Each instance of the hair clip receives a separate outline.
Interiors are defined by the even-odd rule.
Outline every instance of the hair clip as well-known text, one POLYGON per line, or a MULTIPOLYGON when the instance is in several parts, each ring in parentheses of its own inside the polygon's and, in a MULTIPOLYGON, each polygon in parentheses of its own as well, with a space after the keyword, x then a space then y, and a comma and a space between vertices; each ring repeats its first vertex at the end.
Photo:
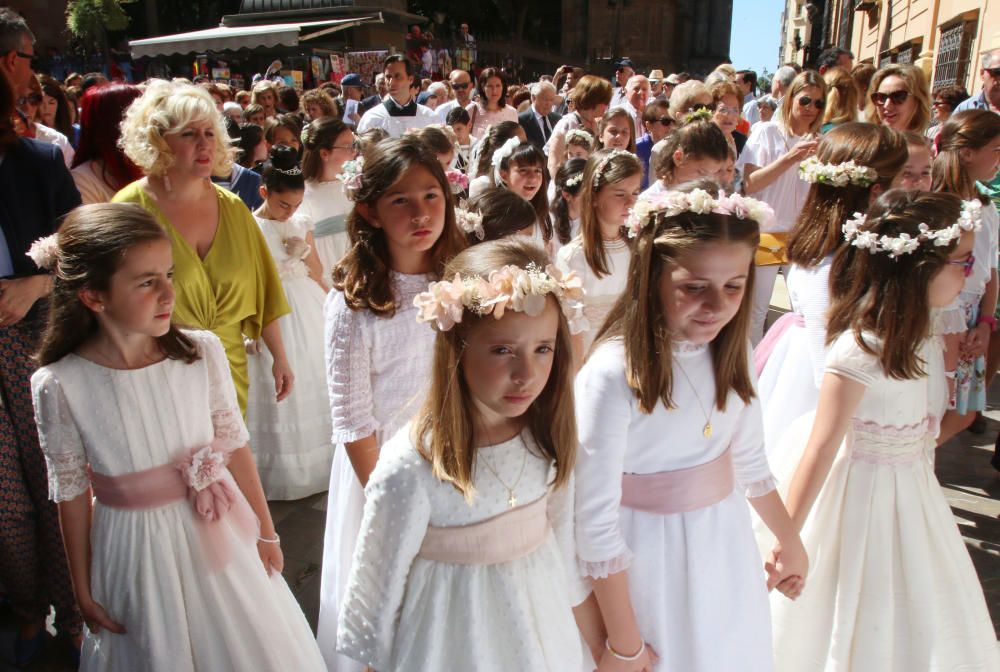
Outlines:
POLYGON ((26 255, 30 257, 39 269, 50 271, 54 269, 58 259, 58 232, 38 239, 32 243, 26 255))

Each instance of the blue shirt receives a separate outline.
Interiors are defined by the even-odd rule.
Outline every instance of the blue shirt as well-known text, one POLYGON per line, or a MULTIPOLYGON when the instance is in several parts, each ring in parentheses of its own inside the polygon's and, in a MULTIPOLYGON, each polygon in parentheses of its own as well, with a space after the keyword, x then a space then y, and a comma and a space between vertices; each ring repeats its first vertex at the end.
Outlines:
POLYGON ((989 102, 986 100, 985 91, 983 91, 977 96, 970 97, 958 105, 954 110, 954 112, 958 112, 970 109, 990 110, 989 102))

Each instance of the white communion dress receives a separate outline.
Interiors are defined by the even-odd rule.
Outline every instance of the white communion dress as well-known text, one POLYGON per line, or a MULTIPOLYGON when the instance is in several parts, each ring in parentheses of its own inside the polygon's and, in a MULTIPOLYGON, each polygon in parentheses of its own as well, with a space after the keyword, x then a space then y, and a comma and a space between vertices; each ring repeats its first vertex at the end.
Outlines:
MULTIPOLYGON (((810 558, 810 572, 803 594, 794 602, 772 593, 776 668, 783 672, 819 671, 826 672, 994 672, 1000 669, 996 638, 977 575, 929 459, 948 397, 940 339, 928 339, 919 352, 929 375, 915 380, 896 380, 885 375, 876 357, 862 350, 852 333, 843 333, 832 344, 826 360, 826 372, 863 384, 866 388, 849 427, 848 435, 800 532, 810 558)), ((782 463, 775 463, 775 474, 791 476, 800 451, 782 450, 782 463)), ((793 427, 786 435, 787 440, 807 441, 809 428, 803 424, 795 437, 793 427)), ((874 337, 865 340, 878 349, 874 337)))
POLYGON ((293 238, 304 239, 311 226, 306 218, 295 215, 284 222, 255 217, 275 262, 291 311, 278 320, 287 359, 295 378, 292 394, 280 402, 276 401, 272 371, 273 357, 262 340, 260 354, 248 355, 248 372, 251 383, 248 398, 247 421, 251 442, 265 494, 269 500, 290 500, 303 498, 326 490, 334 449, 331 439, 331 422, 324 370, 323 317, 324 293, 320 285, 308 276, 308 269, 302 258, 288 256, 283 241, 293 238))
POLYGON ((347 218, 353 207, 353 203, 345 194, 343 184, 338 180, 327 181, 307 180, 302 202, 297 213, 307 220, 313 233, 316 250, 322 269, 322 275, 327 286, 330 286, 332 270, 350 248, 350 242, 347 230, 347 218))
POLYGON ((465 672, 575 672, 581 668, 581 645, 572 609, 571 580, 576 586, 573 534, 573 482, 555 491, 550 487, 556 469, 524 434, 497 445, 477 448, 474 469, 475 498, 469 504, 455 487, 434 477, 430 463, 418 453, 406 426, 385 446, 366 490, 367 500, 360 539, 342 609, 338 637, 340 650, 382 672, 420 672, 458 670, 465 672))
POLYGON ((374 435, 379 448, 419 411, 430 374, 435 333, 430 325, 417 322, 413 298, 426 289, 432 278, 426 275, 407 275, 393 272, 391 276, 397 307, 393 317, 380 317, 367 310, 354 311, 348 307, 343 293, 335 290, 328 294, 324 310, 325 319, 326 367, 333 429, 332 440, 337 446, 330 475, 328 508, 325 533, 317 641, 331 672, 359 672, 364 666, 336 652, 336 636, 339 608, 346 587, 365 504, 365 494, 342 444, 374 435))
POLYGON ((584 353, 588 352, 607 315, 625 288, 631 259, 631 247, 624 237, 614 241, 604 241, 604 249, 607 257, 609 274, 598 277, 587 263, 581 236, 577 236, 558 250, 556 265, 564 273, 575 271, 582 281, 585 294, 583 311, 587 326, 583 333, 584 353))
MULTIPOLYGON (((229 515, 218 521, 212 535, 228 548, 228 562, 218 569, 209 562, 202 523, 184 493, 179 500, 149 508, 119 508, 95 503, 91 531, 91 592, 110 617, 126 626, 126 634, 85 632, 80 669, 86 672, 285 672, 289 670, 319 672, 325 667, 306 620, 281 574, 267 575, 253 539, 239 534, 229 515)), ((226 356, 219 339, 209 332, 188 332, 202 358, 191 364, 169 359, 137 370, 112 370, 73 354, 38 370, 31 379, 41 443, 46 456, 52 500, 70 501, 89 492, 90 475, 118 478, 165 466, 168 470, 191 450, 217 442, 229 451, 246 445, 248 437, 237 402, 226 356)), ((234 483, 223 467, 225 481, 234 483)))
POLYGON ((724 411, 710 410, 710 437, 704 429, 705 415, 715 398, 715 376, 709 345, 674 344, 673 399, 676 407, 670 411, 660 402, 649 415, 640 410, 639 401, 626 382, 623 342, 614 340, 599 345, 577 375, 576 390, 580 447, 576 470, 576 526, 578 565, 584 577, 600 578, 627 570, 631 598, 641 635, 659 654, 658 672, 719 672, 724 671, 767 672, 772 669, 771 634, 765 571, 754 540, 747 497, 763 496, 775 489, 763 447, 760 410, 756 399, 747 404, 731 391, 724 411), (715 483, 698 483, 691 493, 696 500, 702 491, 722 487, 720 494, 704 506, 677 506, 674 513, 655 512, 625 505, 633 478, 680 474, 680 490, 689 473, 720 464, 724 466, 715 483))

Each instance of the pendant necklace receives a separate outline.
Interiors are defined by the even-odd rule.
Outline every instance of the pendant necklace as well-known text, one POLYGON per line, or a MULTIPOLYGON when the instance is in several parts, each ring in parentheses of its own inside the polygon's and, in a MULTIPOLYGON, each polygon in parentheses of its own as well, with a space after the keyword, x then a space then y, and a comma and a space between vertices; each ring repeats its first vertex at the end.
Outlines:
POLYGON ((514 483, 509 486, 501 479, 497 471, 486 458, 484 454, 480 455, 483 463, 496 479, 504 488, 508 493, 508 497, 507 502, 510 508, 515 508, 518 503, 518 499, 515 490, 523 476, 526 464, 527 456, 527 448, 523 452, 523 458, 519 473, 514 483))
POLYGON ((714 404, 709 412, 706 413, 705 408, 698 393, 680 361, 675 359, 678 368, 681 372, 690 386, 705 419, 705 423, 703 427, 702 434, 706 439, 711 438, 713 431, 711 423, 711 415, 714 410, 714 404))

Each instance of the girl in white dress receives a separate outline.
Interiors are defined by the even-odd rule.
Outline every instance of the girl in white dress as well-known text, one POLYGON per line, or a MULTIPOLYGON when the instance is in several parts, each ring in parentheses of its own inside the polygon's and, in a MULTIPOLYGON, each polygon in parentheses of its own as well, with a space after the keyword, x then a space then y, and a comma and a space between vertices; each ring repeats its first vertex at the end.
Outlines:
POLYGON ((338 649, 380 671, 559 672, 580 670, 581 646, 571 607, 583 598, 574 568, 572 467, 576 446, 568 320, 580 310, 580 280, 558 274, 537 244, 517 236, 471 247, 447 264, 444 278, 415 299, 419 322, 435 322, 434 360, 426 402, 414 420, 387 444, 368 485, 364 517, 338 630, 338 649))
POLYGON ((655 173, 655 179, 641 195, 647 196, 666 192, 675 186, 693 180, 709 178, 722 185, 724 181, 724 170, 730 158, 730 149, 724 133, 712 119, 711 112, 701 111, 687 115, 686 121, 664 139, 658 164, 649 166, 655 173))
POLYGON ((338 615, 358 537, 365 499, 363 491, 383 446, 419 408, 430 372, 433 330, 416 322, 413 298, 439 276, 446 262, 466 245, 456 221, 448 180, 435 156, 414 136, 380 142, 370 150, 370 160, 352 185, 354 207, 347 221, 352 247, 333 271, 333 287, 324 306, 327 381, 333 429, 332 440, 337 446, 331 471, 321 584, 320 607, 317 637, 329 670, 336 672, 359 672, 364 666, 335 652, 338 615))
POLYGON ((39 357, 42 366, 31 380, 40 441, 46 456, 52 500, 57 501, 75 594, 86 625, 80 668, 85 671, 158 672, 323 670, 323 662, 305 618, 281 576, 283 557, 254 464, 223 347, 212 333, 181 331, 170 324, 174 300, 172 247, 166 233, 144 209, 130 203, 83 206, 70 214, 57 235, 38 245, 41 265, 54 269, 51 316, 39 357))
POLYGON ((580 194, 581 204, 580 234, 559 250, 556 264, 565 273, 573 271, 582 279, 585 292, 584 305, 585 324, 583 332, 573 336, 574 363, 579 367, 606 315, 625 287, 631 252, 631 248, 623 228, 630 209, 637 199, 642 173, 642 164, 635 155, 623 150, 599 150, 589 158, 583 174, 583 182, 580 194))
MULTIPOLYGON (((934 475, 931 453, 948 397, 940 339, 931 335, 931 309, 945 306, 958 294, 974 264, 973 245, 976 212, 952 195, 890 189, 870 209, 867 217, 850 220, 845 227, 847 243, 834 256, 827 341, 830 345, 815 421, 787 491, 788 507, 812 560, 809 584, 795 604, 772 597, 776 669, 783 671, 824 670, 828 672, 1000 671, 996 639, 977 576, 951 510, 934 475)), ((774 473, 792 472, 776 460, 774 473)))
POLYGON ((907 160, 907 147, 903 135, 884 126, 849 121, 831 129, 821 140, 815 157, 802 163, 799 170, 801 179, 811 184, 806 202, 788 239, 787 256, 790 266, 786 282, 792 309, 772 326, 754 352, 754 363, 760 377, 757 388, 763 411, 765 444, 771 457, 783 431, 800 416, 815 411, 826 353, 826 316, 828 305, 829 268, 834 253, 843 242, 842 224, 856 212, 865 213, 871 202, 888 188, 907 160))
POLYGON ((568 160, 561 165, 552 182, 554 193, 550 200, 550 207, 553 233, 552 246, 557 257, 558 251, 580 233, 581 211, 580 195, 583 183, 583 175, 586 165, 586 158, 574 158, 568 160))
POLYGON ((350 246, 346 221, 352 205, 340 177, 344 170, 344 163, 357 159, 359 151, 353 131, 339 119, 324 117, 308 124, 304 129, 302 135, 303 152, 302 169, 305 180, 305 193, 299 213, 311 223, 315 240, 314 250, 320 262, 324 283, 329 284, 332 270, 348 250, 350 246))
POLYGON ((807 570, 806 554, 774 486, 765 455, 747 340, 752 298, 752 261, 758 238, 758 223, 771 215, 766 205, 737 196, 718 198, 715 183, 703 179, 690 193, 672 192, 655 201, 639 201, 629 229, 637 238, 626 291, 614 306, 576 382, 580 444, 576 473, 576 530, 579 569, 593 584, 594 598, 584 605, 599 610, 603 628, 585 634, 602 671, 758 672, 773 669, 767 591, 772 585, 794 597, 801 589, 807 570), (782 541, 763 569, 751 528, 748 501, 782 541))
POLYGON ((288 362, 296 378, 296 389, 279 403, 275 398, 272 379, 273 356, 259 341, 251 342, 248 365, 251 388, 248 400, 247 424, 265 494, 269 500, 298 499, 326 490, 333 456, 328 399, 325 390, 323 331, 323 306, 326 290, 309 220, 296 212, 303 197, 303 177, 296 160, 296 151, 289 146, 275 145, 262 171, 264 204, 254 213, 274 260, 292 312, 278 319, 288 362))
POLYGON ((810 186, 798 178, 798 167, 801 162, 815 153, 825 105, 826 83, 818 73, 808 70, 799 74, 793 81, 783 100, 780 114, 772 121, 755 126, 736 164, 736 169, 742 171, 744 191, 768 203, 775 212, 774 226, 762 231, 761 245, 757 255, 756 293, 753 319, 751 327, 751 340, 756 345, 762 338, 775 282, 779 271, 787 272, 786 244, 788 234, 802 209, 810 186))

